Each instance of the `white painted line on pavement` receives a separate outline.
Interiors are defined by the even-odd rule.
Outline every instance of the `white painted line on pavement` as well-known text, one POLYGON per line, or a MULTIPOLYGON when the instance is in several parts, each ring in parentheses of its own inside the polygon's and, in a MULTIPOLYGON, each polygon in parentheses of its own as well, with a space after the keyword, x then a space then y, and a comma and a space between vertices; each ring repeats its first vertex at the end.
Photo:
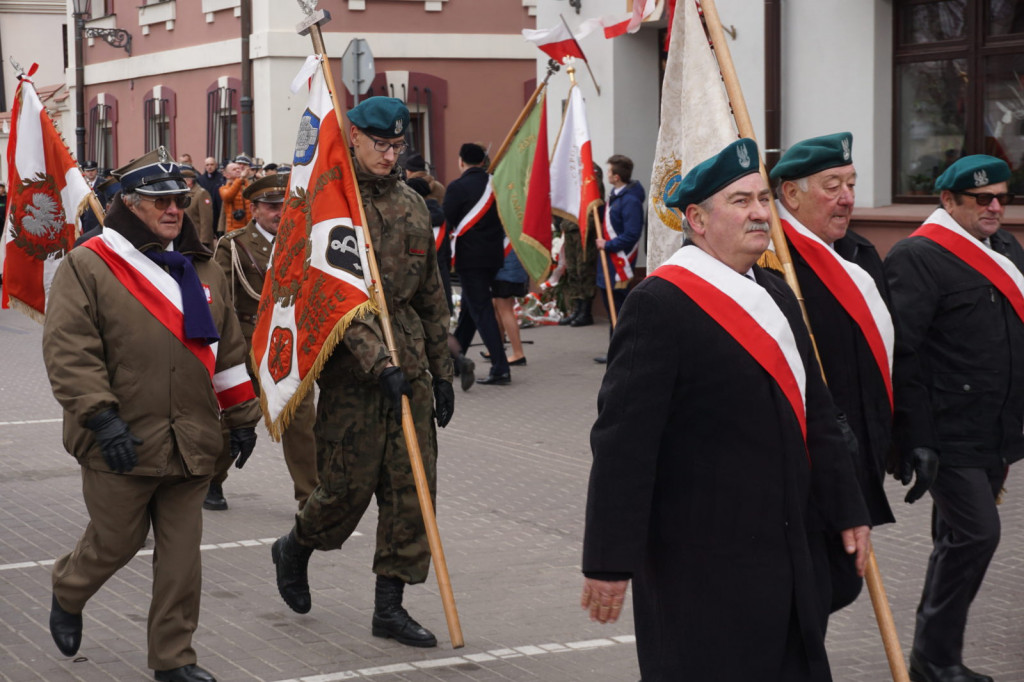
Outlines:
POLYGON ((50 419, 26 420, 4 421, 0 421, 0 427, 7 426, 33 424, 60 423, 64 420, 61 418, 54 418, 50 419))
POLYGON ((476 663, 483 663, 510 658, 568 652, 580 652, 620 644, 629 644, 635 642, 635 635, 621 635, 605 639, 587 640, 576 642, 527 645, 491 650, 486 653, 469 654, 442 658, 397 663, 384 666, 284 679, 276 682, 330 682, 361 678, 367 678, 392 673, 410 672, 419 669, 443 668, 476 663))
MULTIPOLYGON (((263 538, 254 540, 243 540, 232 542, 200 545, 200 550, 204 551, 271 545, 275 542, 278 538, 263 538)), ((45 560, 32 561, 4 564, 0 564, 0 571, 51 566, 55 563, 57 559, 43 559, 45 560)), ((140 557, 152 556, 154 549, 140 549, 135 556, 140 557)), ((360 537, 365 534, 355 530, 351 537, 360 537)))

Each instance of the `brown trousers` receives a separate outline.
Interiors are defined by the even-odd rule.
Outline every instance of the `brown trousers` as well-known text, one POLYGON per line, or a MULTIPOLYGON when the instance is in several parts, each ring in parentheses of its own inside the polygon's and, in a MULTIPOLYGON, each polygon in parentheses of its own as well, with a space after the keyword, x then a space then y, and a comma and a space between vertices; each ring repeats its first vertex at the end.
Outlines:
POLYGON ((89 516, 89 523, 73 551, 56 561, 52 575, 53 591, 62 608, 71 613, 81 613, 87 602, 114 573, 129 562, 143 545, 152 524, 155 546, 152 559, 153 582, 148 621, 148 666, 157 671, 196 663, 196 654, 190 641, 198 623, 201 589, 202 504, 209 484, 209 476, 186 477, 179 461, 176 471, 164 477, 121 475, 82 467, 83 495, 89 516))
MULTIPOLYGON (((295 498, 301 511, 317 483, 317 466, 316 443, 314 438, 313 429, 316 417, 316 409, 313 390, 310 390, 298 406, 292 420, 282 436, 281 440, 285 461, 293 483, 295 498)), ((223 485, 233 461, 230 455, 230 446, 227 429, 224 433, 224 448, 215 465, 215 473, 212 480, 212 484, 223 485)))

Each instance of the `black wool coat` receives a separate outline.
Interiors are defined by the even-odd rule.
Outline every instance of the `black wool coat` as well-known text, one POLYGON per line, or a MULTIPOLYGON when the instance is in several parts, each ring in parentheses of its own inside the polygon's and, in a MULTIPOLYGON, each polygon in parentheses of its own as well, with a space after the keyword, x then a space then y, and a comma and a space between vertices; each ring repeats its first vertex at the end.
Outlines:
MULTIPOLYGON (((870 513, 872 526, 895 521, 883 487, 891 441, 892 423, 892 410, 884 381, 865 338, 859 327, 791 243, 790 250, 829 390, 838 409, 844 414, 858 441, 860 456, 854 460, 854 469, 870 513)), ((885 303, 889 307, 889 296, 881 259, 873 244, 849 230, 846 236, 833 244, 837 255, 863 268, 873 279, 885 303)))
POLYGON ((791 624, 795 623, 804 643, 810 682, 831 680, 819 617, 820 610, 807 541, 806 518, 816 516, 832 531, 868 524, 868 516, 835 420, 835 407, 821 379, 795 297, 781 279, 755 267, 756 281, 767 290, 788 318, 806 368, 807 445, 792 409, 776 382, 724 329, 677 286, 657 276, 646 278, 626 299, 609 349, 609 362, 598 400, 599 415, 590 436, 594 459, 589 483, 582 569, 590 578, 631 578, 639 664, 645 682, 689 680, 777 680, 791 624))
MULTIPOLYGON (((489 209, 476 225, 455 240, 455 270, 478 268, 500 269, 504 261, 504 252, 503 248, 504 230, 498 213, 496 204, 492 203, 489 209)), ((454 233, 462 219, 469 213, 483 194, 489 182, 489 175, 484 168, 474 166, 466 169, 462 175, 448 186, 443 202, 443 208, 449 231, 454 233)))

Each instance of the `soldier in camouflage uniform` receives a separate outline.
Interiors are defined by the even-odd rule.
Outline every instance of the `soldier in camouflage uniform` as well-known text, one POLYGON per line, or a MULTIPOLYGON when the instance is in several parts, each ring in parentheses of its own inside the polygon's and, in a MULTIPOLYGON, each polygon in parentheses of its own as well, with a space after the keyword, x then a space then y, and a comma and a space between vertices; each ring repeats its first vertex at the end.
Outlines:
MULTIPOLYGON (((596 290, 597 264, 597 252, 595 241, 601 225, 594 224, 592 212, 588 217, 588 225, 586 249, 584 254, 580 228, 577 222, 565 218, 561 218, 561 228, 564 238, 564 255, 566 268, 561 280, 564 301, 567 307, 572 303, 572 309, 566 317, 559 321, 559 325, 584 326, 594 324, 591 309, 596 290)), ((594 163, 594 176, 597 181, 600 195, 604 199, 603 173, 601 167, 594 163)))
POLYGON ((438 267, 429 215, 423 199, 403 182, 395 160, 405 147, 403 135, 409 123, 408 110, 399 99, 372 96, 348 112, 356 175, 395 336, 398 357, 391 356, 376 318, 355 319, 320 373, 316 425, 319 483, 288 534, 277 540, 272 548, 279 592, 291 609, 305 614, 311 607, 306 565, 314 549, 338 549, 354 530, 374 495, 379 509, 373 571, 377 575, 372 630, 374 636, 391 637, 404 644, 421 647, 437 646, 435 636, 410 617, 401 604, 405 584, 424 583, 429 570, 430 552, 400 421, 401 396, 408 396, 432 499, 435 493, 437 448, 434 421, 444 428, 454 410, 453 369, 447 343, 449 311, 438 267))
MULTIPOLYGON (((243 192, 244 198, 251 203, 252 220, 243 228, 230 232, 220 240, 215 255, 215 260, 224 272, 230 286, 232 303, 246 341, 247 358, 251 352, 256 313, 280 220, 287 189, 289 175, 269 175, 249 185, 243 192)), ((285 461, 293 482, 294 495, 301 510, 317 483, 316 445, 313 434, 315 415, 314 391, 309 391, 298 407, 281 438, 285 461)), ((227 477, 231 462, 230 452, 226 448, 218 459, 203 507, 209 510, 225 510, 228 506, 223 494, 223 485, 227 477)), ((249 362, 248 367, 255 391, 259 394, 259 385, 249 362)))

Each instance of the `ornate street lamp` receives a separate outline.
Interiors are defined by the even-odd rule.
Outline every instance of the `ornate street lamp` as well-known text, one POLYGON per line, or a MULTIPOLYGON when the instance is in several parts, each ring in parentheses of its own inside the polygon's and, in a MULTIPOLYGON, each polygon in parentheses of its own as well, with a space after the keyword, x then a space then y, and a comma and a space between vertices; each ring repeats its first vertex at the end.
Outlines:
POLYGON ((84 60, 83 39, 99 37, 113 47, 124 48, 130 56, 132 37, 126 30, 117 28, 85 28, 85 21, 87 16, 91 18, 91 0, 72 0, 75 25, 75 56, 76 118, 76 159, 80 165, 85 159, 85 111, 84 88, 84 60))

